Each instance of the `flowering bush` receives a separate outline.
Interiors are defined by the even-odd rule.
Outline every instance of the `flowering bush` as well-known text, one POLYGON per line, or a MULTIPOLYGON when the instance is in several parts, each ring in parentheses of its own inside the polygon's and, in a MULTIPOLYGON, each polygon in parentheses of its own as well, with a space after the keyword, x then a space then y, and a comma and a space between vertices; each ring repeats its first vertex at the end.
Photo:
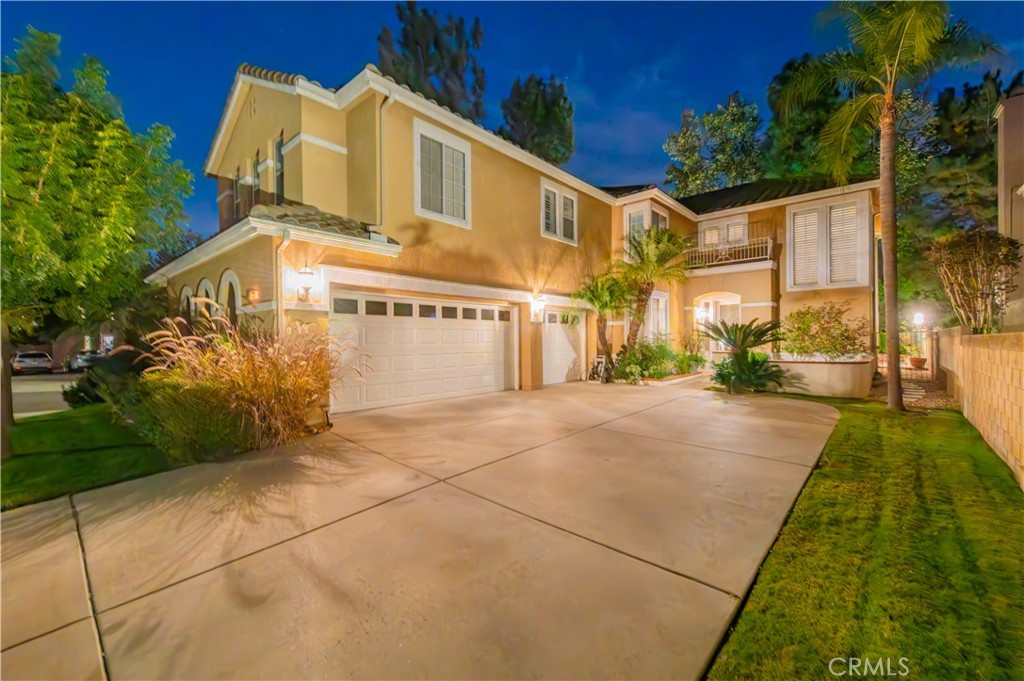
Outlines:
POLYGON ((868 340, 871 330, 870 320, 864 316, 847 321, 849 310, 849 304, 828 301, 818 305, 807 305, 787 315, 783 321, 784 340, 782 347, 783 351, 799 356, 820 355, 830 359, 859 355, 868 352, 868 340))

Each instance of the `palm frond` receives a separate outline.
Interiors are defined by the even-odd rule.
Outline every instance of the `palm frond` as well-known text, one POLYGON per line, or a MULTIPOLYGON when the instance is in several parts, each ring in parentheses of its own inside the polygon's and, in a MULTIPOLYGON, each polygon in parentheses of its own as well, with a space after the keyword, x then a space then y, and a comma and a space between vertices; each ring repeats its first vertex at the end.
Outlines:
POLYGON ((828 120, 820 133, 819 146, 821 160, 837 183, 844 184, 849 176, 853 161, 854 140, 853 131, 858 128, 872 130, 877 127, 883 99, 881 94, 873 93, 859 95, 845 102, 828 120))
POLYGON ((893 55, 894 80, 904 76, 909 77, 916 71, 928 66, 934 58, 936 47, 946 32, 949 18, 949 9, 945 2, 905 2, 889 3, 881 6, 886 24, 886 37, 889 45, 896 50, 893 55))
POLYGON ((597 314, 604 316, 621 311, 627 307, 629 302, 629 291, 619 278, 607 274, 592 277, 585 281, 577 291, 573 293, 571 297, 592 307, 597 314))
POLYGON ((942 67, 956 67, 981 62, 993 67, 1005 54, 1004 50, 995 44, 991 36, 970 28, 966 22, 961 19, 950 25, 946 32, 938 42, 934 58, 933 70, 942 67))
POLYGON ((685 251, 693 245, 692 239, 667 230, 648 229, 641 233, 630 233, 624 242, 622 258, 615 266, 615 271, 624 283, 635 288, 647 284, 653 284, 659 281, 685 281, 688 275, 685 265, 685 251))

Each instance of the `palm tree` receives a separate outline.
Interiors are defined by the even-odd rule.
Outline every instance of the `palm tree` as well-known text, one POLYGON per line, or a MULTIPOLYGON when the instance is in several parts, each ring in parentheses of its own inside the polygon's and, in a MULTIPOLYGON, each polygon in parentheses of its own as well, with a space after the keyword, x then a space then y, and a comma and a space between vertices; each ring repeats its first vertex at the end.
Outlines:
POLYGON ((607 274, 590 277, 571 297, 590 306, 595 311, 596 317, 598 353, 605 355, 607 371, 612 368, 613 356, 607 334, 607 317, 626 308, 629 297, 629 292, 625 285, 617 278, 607 274))
POLYGON ((896 183, 895 156, 897 141, 897 96, 939 68, 978 60, 994 51, 989 39, 970 30, 963 21, 951 23, 948 6, 943 2, 840 2, 827 13, 844 22, 851 44, 849 48, 836 50, 799 67, 780 94, 780 113, 784 117, 837 86, 851 97, 830 117, 821 131, 819 148, 822 159, 838 183, 845 183, 850 173, 855 129, 864 129, 880 133, 880 200, 886 340, 889 371, 888 388, 888 408, 903 410, 899 363, 899 326, 897 264, 896 183))
POLYGON ((623 258, 616 266, 617 273, 622 281, 633 293, 632 310, 626 344, 627 349, 632 349, 636 343, 639 331, 645 320, 646 310, 656 283, 660 281, 682 283, 688 278, 684 260, 685 252, 692 244, 690 239, 664 229, 651 229, 630 233, 625 240, 623 258))
POLYGON ((724 381, 729 393, 735 393, 740 387, 756 391, 763 391, 767 389, 769 382, 781 387, 786 372, 777 365, 772 364, 770 358, 753 356, 752 351, 758 347, 782 342, 781 323, 774 321, 762 322, 755 319, 745 324, 722 321, 716 322, 701 322, 701 334, 728 347, 732 364, 726 375, 714 380, 724 381))

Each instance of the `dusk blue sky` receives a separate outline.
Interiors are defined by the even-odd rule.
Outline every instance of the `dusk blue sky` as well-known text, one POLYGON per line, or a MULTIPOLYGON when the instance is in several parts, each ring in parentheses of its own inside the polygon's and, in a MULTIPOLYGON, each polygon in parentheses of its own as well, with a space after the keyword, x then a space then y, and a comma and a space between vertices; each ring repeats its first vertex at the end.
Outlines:
MULTIPOLYGON (((667 134, 678 126, 682 109, 708 110, 737 90, 757 104, 766 119, 765 88, 787 59, 805 52, 818 53, 837 47, 843 37, 840 30, 821 30, 816 19, 825 3, 424 3, 439 12, 481 18, 485 37, 479 55, 487 76, 485 125, 494 130, 501 122, 500 104, 515 77, 533 72, 564 78, 575 105, 576 154, 565 168, 586 180, 599 185, 663 181, 667 157, 661 149, 667 134)), ((270 69, 298 73, 332 88, 348 80, 366 63, 377 61, 377 35, 383 25, 398 26, 393 3, 3 3, 0 27, 3 54, 10 54, 27 24, 62 35, 62 74, 67 78, 86 52, 99 58, 110 71, 110 89, 121 99, 128 124, 139 130, 156 121, 171 126, 177 136, 173 151, 196 176, 194 196, 186 203, 195 229, 207 235, 216 229, 215 184, 200 173, 237 66, 246 61, 270 69)), ((1024 11, 1020 2, 951 4, 954 13, 990 35, 1006 50, 1003 73, 1018 70, 1024 62, 1024 11)), ((977 80, 984 67, 943 73, 932 82, 934 88, 977 80)))

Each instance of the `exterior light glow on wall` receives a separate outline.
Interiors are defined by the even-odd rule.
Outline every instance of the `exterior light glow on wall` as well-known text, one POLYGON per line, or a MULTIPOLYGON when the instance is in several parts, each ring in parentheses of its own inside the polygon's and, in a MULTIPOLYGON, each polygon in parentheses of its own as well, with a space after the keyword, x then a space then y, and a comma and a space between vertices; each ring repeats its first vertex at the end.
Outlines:
POLYGON ((543 321, 546 299, 543 294, 536 294, 531 301, 531 322, 539 323, 543 321))
POLYGON ((699 306, 695 308, 695 318, 697 323, 703 323, 706 318, 706 311, 703 306, 699 306))
POLYGON ((913 315, 913 323, 918 326, 923 325, 925 321, 925 317, 922 312, 918 312, 913 315))
POLYGON ((255 288, 251 288, 246 290, 245 294, 247 301, 251 304, 255 304, 259 302, 260 296, 259 290, 255 288))

